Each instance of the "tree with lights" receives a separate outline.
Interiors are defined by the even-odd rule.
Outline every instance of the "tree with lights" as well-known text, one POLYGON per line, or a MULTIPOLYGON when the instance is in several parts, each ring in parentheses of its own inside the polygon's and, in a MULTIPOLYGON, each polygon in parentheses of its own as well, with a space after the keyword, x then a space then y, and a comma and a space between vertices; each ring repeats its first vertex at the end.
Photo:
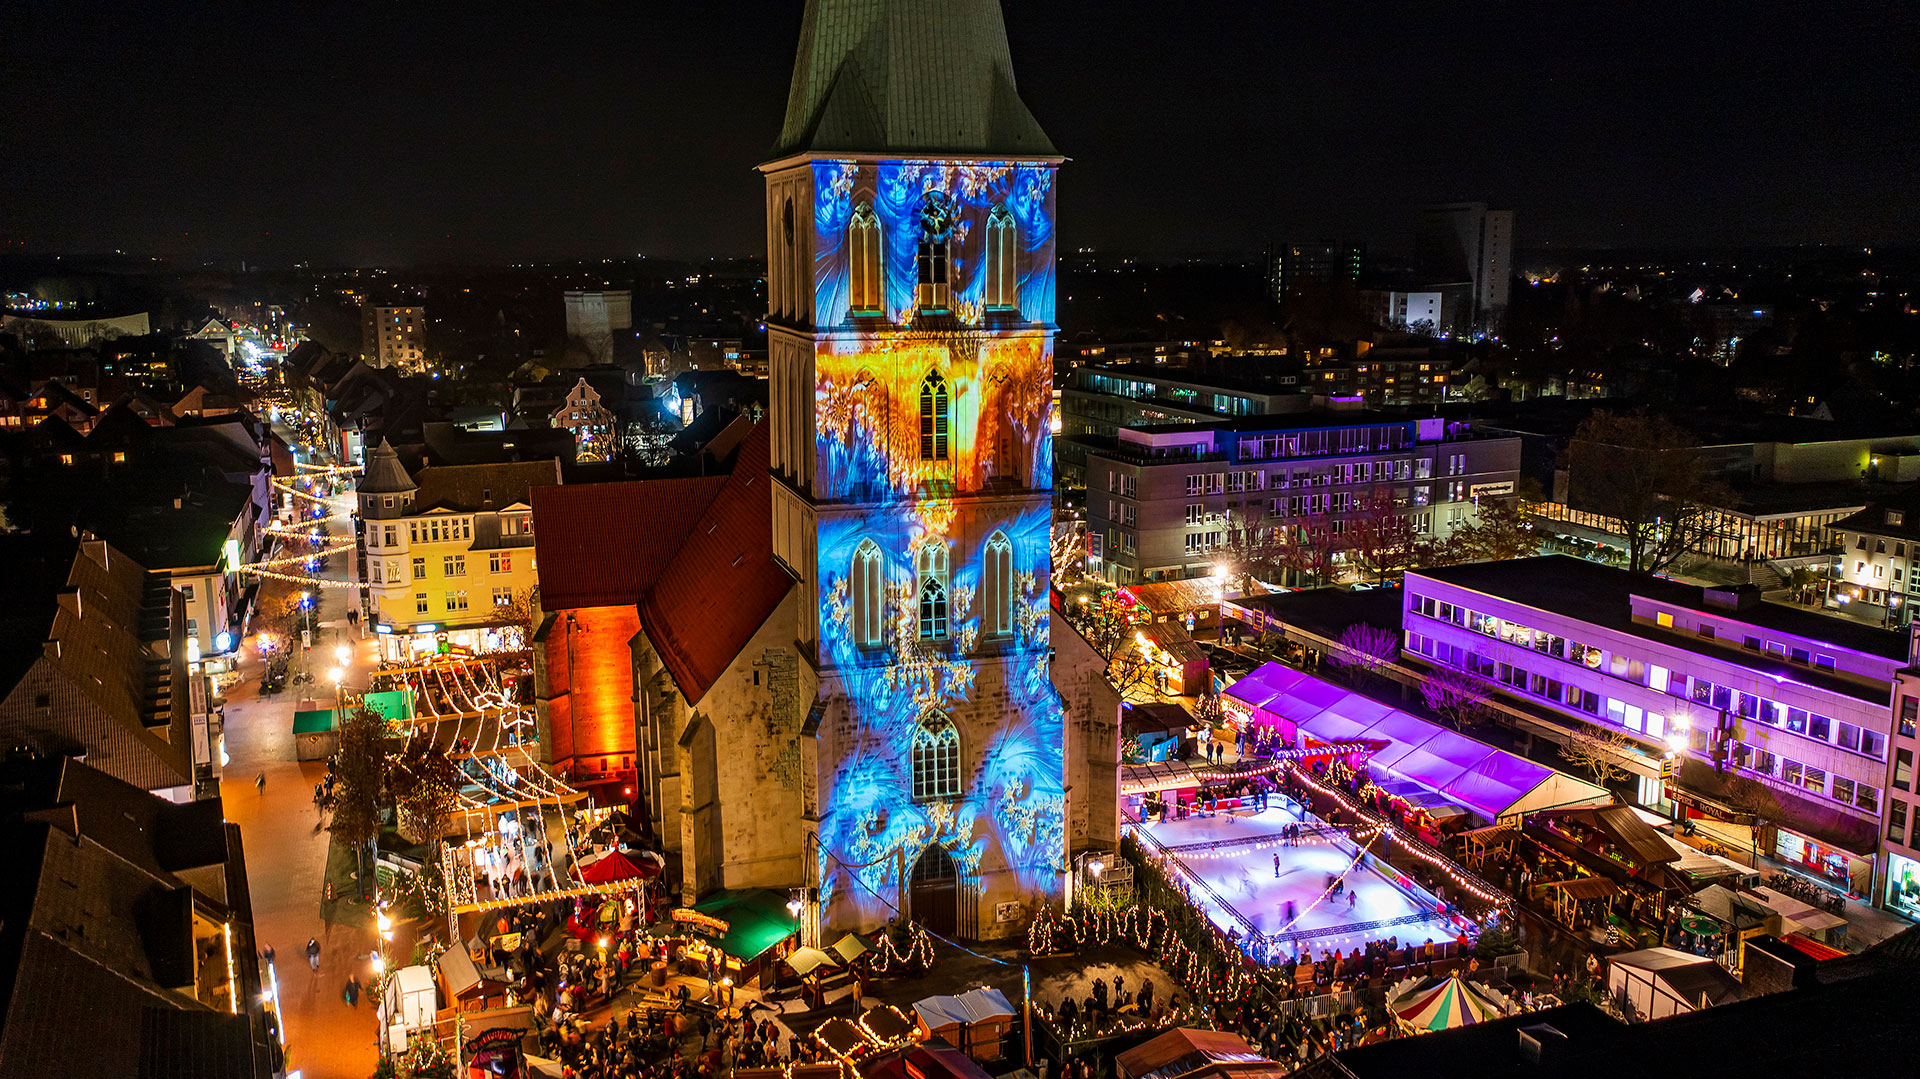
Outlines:
POLYGON ((369 879, 366 854, 380 833, 382 807, 387 797, 390 739, 386 718, 362 707, 342 717, 338 726, 338 747, 334 771, 336 787, 329 829, 338 840, 354 849, 360 892, 364 897, 369 879))
POLYGON ((1484 710, 1494 693, 1494 686, 1484 679, 1470 673, 1449 668, 1434 668, 1420 686, 1423 701, 1430 710, 1446 719, 1457 729, 1461 729, 1475 721, 1484 710))

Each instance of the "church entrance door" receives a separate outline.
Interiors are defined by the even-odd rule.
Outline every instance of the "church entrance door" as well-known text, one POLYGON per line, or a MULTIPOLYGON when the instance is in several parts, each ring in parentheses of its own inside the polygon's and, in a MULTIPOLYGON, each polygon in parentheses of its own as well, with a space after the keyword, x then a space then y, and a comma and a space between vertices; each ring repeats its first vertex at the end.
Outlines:
POLYGON ((948 852, 938 845, 930 845, 922 853, 912 868, 910 890, 910 909, 912 918, 934 934, 950 938, 955 935, 958 915, 959 882, 957 868, 948 852))

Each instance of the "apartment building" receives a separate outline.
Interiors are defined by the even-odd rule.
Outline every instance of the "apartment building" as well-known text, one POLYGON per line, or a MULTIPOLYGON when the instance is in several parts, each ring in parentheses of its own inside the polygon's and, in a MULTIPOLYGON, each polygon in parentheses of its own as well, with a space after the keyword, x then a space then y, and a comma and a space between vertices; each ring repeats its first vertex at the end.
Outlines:
MULTIPOLYGON (((1762 600, 1753 585, 1707 589, 1560 555, 1408 572, 1402 624, 1407 659, 1477 674, 1499 687, 1508 720, 1558 739, 1587 727, 1624 736, 1617 762, 1636 774, 1636 800, 1694 825, 1733 850, 1755 851, 1868 895, 1886 867, 1877 863, 1884 818, 1895 811, 1888 794, 1893 692, 1911 657, 1907 636, 1762 600)), ((1912 747, 1895 773, 1903 790, 1911 781, 1912 747)))
POLYGON ((1479 499, 1512 495, 1519 471, 1518 439, 1477 437, 1468 425, 1436 418, 1407 419, 1364 410, 1334 410, 1207 424, 1172 424, 1123 429, 1113 442, 1089 450, 1087 466, 1089 531, 1098 541, 1096 572, 1119 584, 1209 575, 1219 549, 1241 546, 1249 529, 1275 529, 1325 519, 1336 536, 1347 531, 1376 491, 1384 491, 1411 514, 1417 528, 1440 539, 1473 519, 1479 499))
POLYGON ((1830 605, 1856 609, 1876 609, 1888 624, 1908 625, 1912 622, 1911 604, 1920 601, 1920 574, 1916 574, 1916 563, 1920 561, 1920 486, 1907 487, 1829 525, 1833 554, 1832 576, 1834 583, 1827 600, 1830 605))
POLYGON ((362 351, 369 366, 380 368, 396 367, 408 371, 418 371, 425 366, 424 342, 426 311, 423 306, 370 306, 364 308, 362 351))
POLYGON ((421 467, 411 475, 385 441, 367 454, 367 465, 357 489, 365 561, 368 622, 380 636, 382 658, 397 660, 438 650, 442 644, 484 652, 527 646, 511 632, 525 623, 527 594, 536 584, 531 489, 562 483, 558 460, 421 467))

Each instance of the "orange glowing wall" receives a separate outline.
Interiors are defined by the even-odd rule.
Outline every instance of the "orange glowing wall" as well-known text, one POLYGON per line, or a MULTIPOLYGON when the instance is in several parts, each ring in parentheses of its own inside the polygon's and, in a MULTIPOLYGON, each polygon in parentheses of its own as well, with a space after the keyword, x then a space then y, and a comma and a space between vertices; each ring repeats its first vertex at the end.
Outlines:
POLYGON ((636 606, 573 608, 558 612, 548 638, 548 680, 553 695, 549 712, 555 765, 568 765, 575 777, 591 780, 595 777, 615 778, 632 775, 636 743, 632 698, 632 658, 630 642, 640 629, 636 606))

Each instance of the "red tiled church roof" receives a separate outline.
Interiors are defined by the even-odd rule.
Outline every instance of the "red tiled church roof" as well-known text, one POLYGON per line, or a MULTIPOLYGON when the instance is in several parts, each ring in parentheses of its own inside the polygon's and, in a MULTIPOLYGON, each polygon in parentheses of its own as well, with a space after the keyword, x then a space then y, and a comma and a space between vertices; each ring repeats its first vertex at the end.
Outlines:
POLYGON ((533 510, 538 529, 538 576, 542 607, 547 610, 636 604, 677 554, 699 518, 727 483, 725 475, 534 488, 533 510))
POLYGON ((794 582, 773 560, 768 427, 762 422, 742 445, 731 475, 640 603, 641 625, 689 704, 697 703, 778 606, 794 582))

